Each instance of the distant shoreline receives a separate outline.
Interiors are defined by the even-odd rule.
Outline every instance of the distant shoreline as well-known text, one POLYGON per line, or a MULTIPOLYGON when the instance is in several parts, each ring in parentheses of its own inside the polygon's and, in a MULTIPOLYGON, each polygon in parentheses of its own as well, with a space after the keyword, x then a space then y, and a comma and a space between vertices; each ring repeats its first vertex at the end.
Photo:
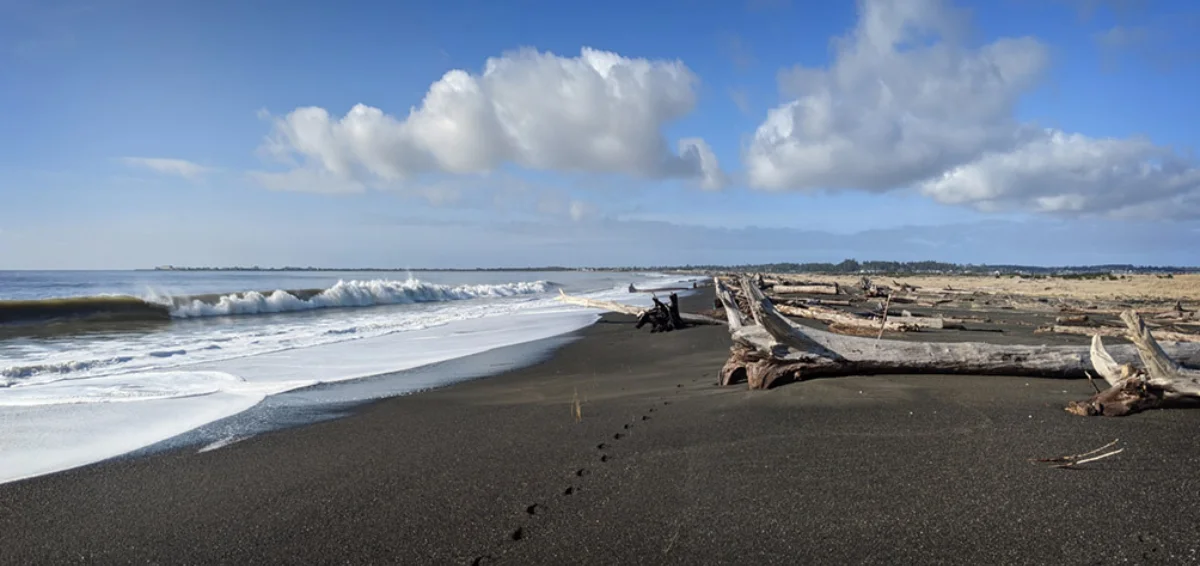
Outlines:
POLYGON ((152 268, 135 269, 134 271, 227 272, 639 272, 694 273, 743 272, 845 275, 882 275, 905 276, 936 275, 963 275, 1078 276, 1117 274, 1157 274, 1162 275, 1200 273, 1200 267, 1115 264, 1068 266, 1047 266, 968 264, 958 264, 928 261, 906 262, 846 260, 840 263, 782 263, 727 265, 708 264, 704 265, 597 267, 567 267, 561 266, 477 268, 386 268, 376 267, 364 268, 295 266, 273 267, 248 266, 212 267, 194 267, 165 265, 152 268))
POLYGON ((188 267, 161 266, 160 267, 135 269, 132 271, 189 271, 210 272, 217 271, 240 272, 395 272, 531 272, 566 271, 592 272, 599 271, 635 271, 628 269, 603 269, 581 268, 549 267, 503 268, 335 268, 313 267, 188 267))

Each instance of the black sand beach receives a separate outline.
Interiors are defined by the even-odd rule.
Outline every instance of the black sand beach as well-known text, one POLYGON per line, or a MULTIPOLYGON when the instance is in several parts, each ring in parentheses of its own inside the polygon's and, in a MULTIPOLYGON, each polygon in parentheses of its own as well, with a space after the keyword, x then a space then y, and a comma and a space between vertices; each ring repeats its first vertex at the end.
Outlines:
MULTIPOLYGON (((186 449, 142 458, 124 459, 0 486, 0 564, 122 563, 471 564, 803 564, 807 563, 1172 564, 1200 562, 1200 410, 1155 411, 1124 418, 1080 418, 1063 412, 1064 402, 1091 394, 1087 381, 991 377, 885 376, 815 380, 757 392, 713 385, 730 346, 725 328, 705 327, 654 335, 633 330, 626 317, 609 316, 545 362, 507 374, 371 404, 347 418, 266 434, 207 453, 186 449), (1073 471, 1029 463, 1030 458, 1061 456, 1091 450, 1119 437, 1126 452, 1073 471), (571 414, 575 397, 582 401, 582 421, 571 414)), ((684 299, 686 310, 706 308, 712 300, 705 295, 684 299)))

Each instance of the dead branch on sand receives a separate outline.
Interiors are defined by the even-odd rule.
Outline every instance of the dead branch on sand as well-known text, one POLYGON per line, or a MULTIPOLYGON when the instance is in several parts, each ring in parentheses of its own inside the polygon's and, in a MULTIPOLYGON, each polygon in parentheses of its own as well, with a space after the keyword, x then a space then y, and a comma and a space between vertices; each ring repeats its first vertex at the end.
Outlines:
POLYGON ((1051 467, 1060 468, 1070 468, 1087 463, 1110 457, 1123 452, 1124 448, 1110 451, 1102 454, 1095 455, 1112 447, 1118 443, 1119 439, 1117 439, 1099 448, 1084 453, 1052 458, 1047 458, 1031 459, 1031 462, 1046 463, 1055 464, 1051 467))

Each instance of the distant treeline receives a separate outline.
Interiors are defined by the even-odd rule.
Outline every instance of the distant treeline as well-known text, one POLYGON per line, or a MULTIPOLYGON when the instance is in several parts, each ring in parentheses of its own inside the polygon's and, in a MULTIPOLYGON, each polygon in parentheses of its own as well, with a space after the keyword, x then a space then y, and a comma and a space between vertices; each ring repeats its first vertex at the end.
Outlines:
POLYGON ((821 262, 799 263, 784 262, 778 263, 727 265, 712 264, 700 265, 672 265, 625 267, 573 267, 553 266, 531 267, 477 268, 334 268, 289 266, 281 267, 195 267, 161 266, 153 269, 163 271, 306 271, 413 272, 436 271, 458 272, 539 271, 546 272, 563 271, 670 272, 712 272, 725 271, 791 273, 852 274, 888 274, 892 275, 919 274, 1001 275, 1085 277, 1116 273, 1153 273, 1157 274, 1200 273, 1200 267, 1154 266, 1139 266, 1128 264, 1047 267, 1000 264, 961 264, 932 261, 899 262, 895 261, 860 261, 847 259, 837 263, 821 262))
POLYGON ((894 275, 915 274, 1000 275, 1085 276, 1115 273, 1153 273, 1160 274, 1183 273, 1200 273, 1200 267, 1154 266, 1139 266, 1128 264, 1113 264, 1082 266, 1061 266, 1055 267, 1012 265, 960 264, 932 261, 899 262, 895 261, 860 261, 848 259, 838 263, 821 262, 803 263, 775 263, 759 264, 662 266, 636 268, 640 271, 720 271, 835 274, 890 274, 894 275))

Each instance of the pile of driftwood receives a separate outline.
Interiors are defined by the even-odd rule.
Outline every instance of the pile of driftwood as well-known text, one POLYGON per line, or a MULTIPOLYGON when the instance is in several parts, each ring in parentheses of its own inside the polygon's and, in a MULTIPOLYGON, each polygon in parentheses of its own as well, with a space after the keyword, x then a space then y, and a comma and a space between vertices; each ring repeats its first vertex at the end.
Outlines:
MULTIPOLYGON (((970 342, 919 342, 882 339, 882 330, 889 322, 903 325, 885 315, 876 323, 881 331, 873 338, 822 331, 791 321, 785 314, 829 321, 831 327, 846 320, 857 320, 846 324, 862 325, 853 315, 802 301, 778 306, 764 294, 763 288, 779 290, 760 278, 741 277, 726 281, 717 276, 713 281, 718 303, 725 313, 724 320, 704 315, 679 312, 677 296, 671 294, 669 305, 654 297, 654 307, 647 308, 563 295, 559 298, 567 303, 637 316, 639 329, 648 323, 653 331, 669 331, 695 324, 727 324, 733 342, 728 359, 719 372, 721 385, 745 382, 750 389, 767 389, 785 382, 821 377, 879 374, 955 374, 1090 378, 1092 370, 1109 385, 1088 399, 1070 403, 1065 410, 1078 415, 1122 416, 1153 408, 1200 405, 1200 369, 1200 342, 1168 342, 1160 345, 1141 316, 1131 309, 1120 313, 1126 336, 1132 344, 1105 348, 1100 332, 1095 332, 1090 346, 1006 345, 970 342)), ((1190 315, 1180 307, 1166 319, 1190 319, 1190 315)), ((1060 322, 1087 323, 1086 317, 1060 322)))
POLYGON ((1110 385, 1087 400, 1071 403, 1066 409, 1074 414, 1120 416, 1152 408, 1195 404, 1200 402, 1200 370, 1186 368, 1200 367, 1200 343, 1158 344, 1138 314, 1130 309, 1122 314, 1132 344, 1106 349, 1099 335, 1094 336, 1091 347, 1002 345, 968 342, 943 343, 885 340, 835 334, 797 324, 785 317, 757 287, 743 278, 735 288, 715 280, 715 290, 725 309, 733 344, 730 357, 720 372, 722 385, 746 381, 750 389, 765 389, 787 381, 821 377, 894 373, 899 374, 923 373, 1060 377, 1086 377, 1091 369, 1110 385), (747 313, 738 307, 738 291, 749 308, 747 313), (1142 363, 1140 369, 1133 364, 1139 357, 1142 363))
POLYGON ((690 325, 701 324, 724 324, 724 321, 704 315, 680 312, 677 294, 673 293, 669 294, 669 304, 665 304, 655 296, 651 298, 654 305, 648 308, 644 308, 611 301, 605 301, 572 296, 560 290, 559 300, 566 303, 575 305, 631 315, 637 318, 636 328, 640 329, 649 323, 652 333, 683 329, 690 325))
MULTIPOLYGON (((1126 332, 1125 323, 1114 324, 1095 318, 1095 314, 1109 314, 1096 309, 1090 314, 1070 314, 1056 317, 1053 324, 1044 325, 1036 329, 1036 333, 1051 333, 1093 336, 1097 335, 1115 337, 1124 336, 1126 332)), ((1200 334, 1195 333, 1195 328, 1200 325, 1192 324, 1193 320, 1200 321, 1196 316, 1196 311, 1185 310, 1178 301, 1172 310, 1153 315, 1147 325, 1155 328, 1154 332, 1158 339, 1179 342, 1200 342, 1200 334)))
POLYGON ((677 294, 671 293, 669 297, 670 305, 665 304, 656 297, 651 297, 655 306, 642 312, 638 317, 635 327, 640 329, 648 323, 651 327, 651 332, 666 332, 686 328, 686 323, 682 320, 679 310, 677 294))

